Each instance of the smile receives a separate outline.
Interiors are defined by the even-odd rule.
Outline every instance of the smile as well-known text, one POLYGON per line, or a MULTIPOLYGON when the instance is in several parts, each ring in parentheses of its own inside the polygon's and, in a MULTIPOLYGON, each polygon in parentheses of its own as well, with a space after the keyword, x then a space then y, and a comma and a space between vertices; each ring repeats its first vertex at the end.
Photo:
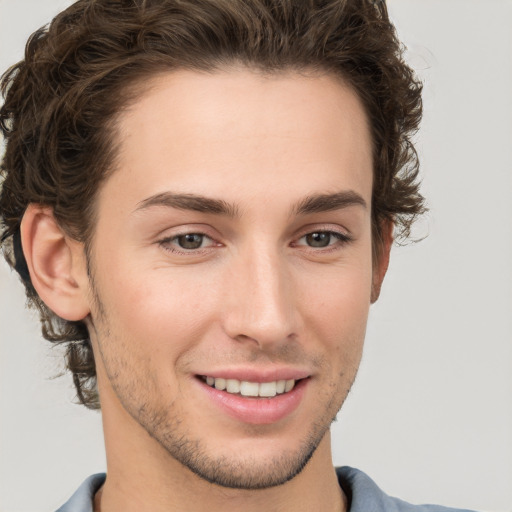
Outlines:
POLYGON ((300 405, 311 382, 310 376, 306 371, 286 370, 281 370, 271 373, 278 374, 272 376, 248 370, 237 370, 239 379, 234 378, 235 370, 229 370, 224 374, 220 371, 215 377, 202 374, 196 374, 196 382, 200 383, 200 387, 210 403, 238 422, 248 423, 256 425, 266 425, 278 422, 291 415, 300 405), (283 379, 278 377, 291 377, 295 379, 283 379))
POLYGON ((203 376, 202 379, 208 385, 220 391, 225 391, 230 394, 239 395, 246 397, 257 397, 270 398, 282 394, 290 392, 295 386, 296 380, 292 379, 288 380, 282 380, 257 383, 259 382, 242 381, 235 379, 216 378, 208 376, 203 376))

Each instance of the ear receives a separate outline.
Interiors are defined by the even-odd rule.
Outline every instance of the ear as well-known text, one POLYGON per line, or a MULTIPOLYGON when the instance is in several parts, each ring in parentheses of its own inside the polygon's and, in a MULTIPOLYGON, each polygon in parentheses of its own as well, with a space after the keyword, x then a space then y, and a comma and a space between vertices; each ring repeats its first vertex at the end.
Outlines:
POLYGON ((83 320, 90 312, 87 299, 87 289, 88 283, 85 256, 82 244, 69 238, 57 223, 50 208, 32 204, 26 210, 21 225, 21 236, 23 251, 29 271, 32 284, 42 301, 58 316, 69 321, 76 321, 83 320))
POLYGON ((380 226, 380 238, 375 243, 379 245, 374 250, 374 256, 372 282, 371 299, 371 303, 376 302, 379 297, 383 281, 389 265, 390 253, 393 240, 393 235, 394 223, 389 220, 383 220, 380 226))

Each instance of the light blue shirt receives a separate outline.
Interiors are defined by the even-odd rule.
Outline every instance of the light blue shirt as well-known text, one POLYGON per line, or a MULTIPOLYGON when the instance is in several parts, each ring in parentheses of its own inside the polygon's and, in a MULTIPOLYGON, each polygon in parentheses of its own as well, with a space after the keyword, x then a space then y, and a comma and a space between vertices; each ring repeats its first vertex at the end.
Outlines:
MULTIPOLYGON (((472 512, 467 510, 449 508, 433 505, 414 505, 387 495, 365 473, 350 467, 336 468, 339 482, 349 501, 349 512, 472 512)), ((66 504, 65 504, 55 512, 93 512, 94 495, 104 483, 106 476, 103 472, 90 476, 76 491, 66 504)))

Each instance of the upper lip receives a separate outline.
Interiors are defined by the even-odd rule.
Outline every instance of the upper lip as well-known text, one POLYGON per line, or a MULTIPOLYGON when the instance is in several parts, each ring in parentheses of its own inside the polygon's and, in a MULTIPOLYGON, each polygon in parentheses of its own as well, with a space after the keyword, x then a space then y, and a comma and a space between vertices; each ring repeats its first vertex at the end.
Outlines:
POLYGON ((268 368, 262 369, 254 368, 237 368, 215 369, 207 370, 197 373, 197 375, 208 377, 230 379, 235 379, 241 381, 258 382, 256 383, 270 382, 282 380, 298 380, 306 378, 310 376, 311 372, 303 369, 284 367, 268 368))

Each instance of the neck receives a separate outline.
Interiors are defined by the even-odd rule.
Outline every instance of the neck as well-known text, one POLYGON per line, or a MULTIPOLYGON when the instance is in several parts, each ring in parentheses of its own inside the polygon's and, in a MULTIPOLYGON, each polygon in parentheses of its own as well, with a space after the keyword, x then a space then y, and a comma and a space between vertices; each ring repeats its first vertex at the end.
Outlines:
POLYGON ((95 501, 95 512, 133 512, 143 510, 155 512, 185 511, 190 512, 224 512, 228 510, 243 510, 247 512, 260 512, 265 509, 277 512, 321 510, 327 512, 345 512, 347 508, 345 497, 338 483, 331 456, 330 431, 326 432, 310 460, 299 474, 284 484, 257 490, 233 489, 210 483, 199 477, 177 460, 135 420, 127 413, 108 386, 100 386, 100 394, 102 398, 103 422, 107 460, 107 478, 95 501))
MULTIPOLYGON (((261 510, 271 510, 277 512, 320 510, 328 512, 345 512, 347 508, 346 499, 340 488, 332 465, 325 467, 320 472, 318 467, 320 458, 316 453, 301 474, 285 484, 267 489, 251 490, 226 489, 207 482, 192 474, 182 466, 164 474, 160 472, 146 472, 141 469, 130 471, 128 467, 122 471, 109 468, 107 481, 95 498, 95 512, 128 512, 146 510, 154 512, 166 512, 187 510, 189 512, 223 512, 227 510, 243 510, 247 512, 261 512, 261 510)), ((318 455, 326 448, 320 446, 318 455)))
POLYGON ((327 432, 314 454, 301 473, 285 484, 264 489, 254 490, 229 489, 208 482, 197 476, 163 450, 159 444, 144 431, 136 440, 123 429, 117 431, 108 429, 108 422, 104 418, 107 459, 107 480, 95 499, 95 512, 133 512, 143 510, 155 512, 169 512, 186 510, 190 512, 223 512, 227 510, 243 510, 247 512, 270 510, 277 512, 320 510, 328 512, 345 512, 347 508, 346 499, 338 483, 331 459, 330 432, 327 432))

